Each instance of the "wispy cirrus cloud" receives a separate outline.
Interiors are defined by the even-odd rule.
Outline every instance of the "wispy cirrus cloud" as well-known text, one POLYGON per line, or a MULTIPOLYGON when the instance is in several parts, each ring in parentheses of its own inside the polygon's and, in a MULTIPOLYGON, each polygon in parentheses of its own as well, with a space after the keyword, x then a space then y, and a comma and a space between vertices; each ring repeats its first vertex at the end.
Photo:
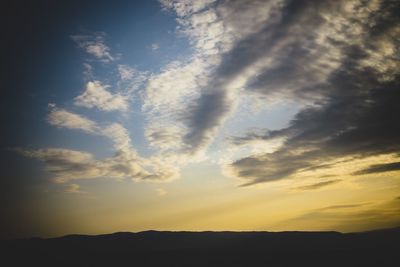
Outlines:
POLYGON ((72 35, 71 37, 78 45, 80 47, 84 50, 98 60, 107 63, 115 60, 115 57, 111 55, 111 51, 109 47, 105 43, 105 33, 101 32, 96 32, 96 33, 76 35, 72 35))
POLYGON ((118 65, 118 72, 120 77, 122 81, 130 80, 134 77, 136 73, 135 73, 136 71, 130 67, 126 65, 118 65))
POLYGON ((390 162, 392 163, 380 164, 376 164, 372 165, 367 168, 360 170, 354 173, 355 175, 359 175, 375 173, 387 172, 394 171, 400 171, 400 162, 390 162))
POLYGON ((303 186, 297 187, 294 189, 301 190, 316 190, 325 187, 330 186, 330 185, 338 183, 342 181, 341 179, 332 179, 334 180, 330 180, 318 182, 316 183, 303 186))

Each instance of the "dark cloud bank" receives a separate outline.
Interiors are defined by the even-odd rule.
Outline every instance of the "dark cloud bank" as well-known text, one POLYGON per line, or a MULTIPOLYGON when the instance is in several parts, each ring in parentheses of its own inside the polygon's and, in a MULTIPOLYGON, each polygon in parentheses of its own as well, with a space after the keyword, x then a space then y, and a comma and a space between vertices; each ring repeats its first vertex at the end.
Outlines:
MULTIPOLYGON (((287 128, 273 131, 267 131, 263 134, 250 133, 246 136, 234 138, 234 143, 242 144, 255 139, 268 140, 282 137, 287 138, 282 147, 273 153, 246 157, 236 161, 231 166, 237 175, 245 180, 245 185, 260 183, 282 179, 303 169, 316 168, 323 162, 347 156, 356 158, 393 153, 398 154, 400 150, 400 125, 398 121, 400 110, 399 46, 400 40, 400 3, 396 1, 382 1, 373 6, 371 1, 287 1, 281 11, 281 16, 273 21, 273 28, 269 25, 239 43, 225 59, 219 70, 224 75, 231 75, 250 65, 259 58, 270 54, 275 62, 267 66, 264 71, 254 79, 248 87, 249 92, 269 97, 278 96, 305 102, 305 106, 295 117, 287 128), (351 11, 346 13, 347 4, 355 3, 351 11)), ((399 162, 382 165, 375 165, 356 174, 375 173, 399 169, 399 162)), ((317 183, 316 187, 326 185, 317 183)))

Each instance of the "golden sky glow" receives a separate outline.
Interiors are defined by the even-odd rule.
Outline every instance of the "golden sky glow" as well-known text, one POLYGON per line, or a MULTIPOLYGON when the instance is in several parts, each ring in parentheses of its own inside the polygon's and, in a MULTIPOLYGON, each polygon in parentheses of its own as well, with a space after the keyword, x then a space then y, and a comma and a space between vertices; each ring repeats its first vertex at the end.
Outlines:
POLYGON ((183 179, 167 184, 142 184, 125 181, 115 182, 101 181, 92 192, 85 192, 83 185, 81 191, 73 193, 43 192, 29 204, 35 234, 41 236, 55 236, 71 233, 81 233, 98 234, 106 232, 127 231, 140 231, 152 229, 165 230, 187 230, 194 231, 215 230, 238 230, 282 231, 289 230, 332 230, 348 232, 396 226, 400 221, 400 188, 396 171, 377 174, 355 175, 345 175, 349 166, 358 166, 350 170, 362 169, 372 164, 385 163, 391 160, 391 156, 379 157, 380 156, 340 163, 329 169, 325 173, 338 176, 321 177, 321 170, 303 172, 286 180, 250 187, 238 187, 229 178, 207 171, 210 166, 204 166, 193 173, 185 173, 183 179), (338 183, 304 190, 300 187, 321 181, 339 179, 338 183))

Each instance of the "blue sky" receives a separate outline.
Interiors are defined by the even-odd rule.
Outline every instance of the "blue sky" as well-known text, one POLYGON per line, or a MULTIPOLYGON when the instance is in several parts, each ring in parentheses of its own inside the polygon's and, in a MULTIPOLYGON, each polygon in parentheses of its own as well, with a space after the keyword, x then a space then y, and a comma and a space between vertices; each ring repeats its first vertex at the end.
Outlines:
MULTIPOLYGON (((125 14, 131 5, 126 5, 123 12, 115 16, 108 12, 100 19, 95 15, 91 21, 74 22, 80 26, 57 42, 52 42, 53 48, 47 54, 46 61, 50 70, 44 75, 34 75, 41 78, 33 84, 33 98, 40 98, 36 120, 37 139, 31 149, 39 149, 44 155, 29 154, 33 157, 46 157, 46 153, 71 153, 91 153, 94 160, 106 160, 114 157, 113 143, 119 138, 126 138, 121 142, 130 143, 126 149, 140 157, 149 164, 145 172, 161 166, 177 169, 172 173, 165 174, 157 173, 155 180, 181 177, 180 169, 191 163, 212 160, 206 168, 221 168, 215 159, 227 156, 222 148, 226 146, 232 136, 246 134, 249 129, 262 129, 267 127, 271 130, 287 127, 290 120, 301 107, 297 104, 285 101, 269 102, 259 96, 243 96, 243 101, 231 100, 227 111, 201 133, 197 144, 191 144, 184 139, 192 135, 189 123, 184 109, 191 109, 197 96, 207 90, 206 80, 212 78, 212 69, 218 68, 218 64, 231 41, 225 41, 219 31, 222 24, 214 21, 215 12, 207 10, 194 15, 189 20, 190 7, 177 17, 169 4, 156 2, 132 6, 133 13, 125 14), (117 126, 111 132, 103 133, 111 125, 117 126), (210 28, 204 28, 208 23, 210 28)), ((51 171, 61 168, 66 178, 75 170, 49 164, 46 168, 51 171)), ((248 81, 239 81, 239 85, 231 85, 233 91, 243 90, 248 81)), ((210 122, 201 122, 206 114, 198 114, 199 125, 210 122)), ((117 177, 130 177, 125 173, 118 173, 117 177)), ((84 179, 87 174, 83 173, 75 179, 84 179)), ((99 176, 115 175, 107 172, 99 176)), ((201 8, 208 7, 206 3, 201 8)))

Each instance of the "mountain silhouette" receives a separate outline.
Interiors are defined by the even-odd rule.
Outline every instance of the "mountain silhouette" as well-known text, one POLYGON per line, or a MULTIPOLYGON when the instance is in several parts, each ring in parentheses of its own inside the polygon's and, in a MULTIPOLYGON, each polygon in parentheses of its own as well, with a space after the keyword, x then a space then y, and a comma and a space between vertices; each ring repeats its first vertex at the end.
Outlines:
POLYGON ((79 235, 71 235, 55 238, 37 238, 0 241, 3 266, 155 266, 291 266, 400 266, 400 227, 398 228, 356 233, 321 232, 175 232, 146 231, 137 233, 123 232, 95 236, 79 235))

